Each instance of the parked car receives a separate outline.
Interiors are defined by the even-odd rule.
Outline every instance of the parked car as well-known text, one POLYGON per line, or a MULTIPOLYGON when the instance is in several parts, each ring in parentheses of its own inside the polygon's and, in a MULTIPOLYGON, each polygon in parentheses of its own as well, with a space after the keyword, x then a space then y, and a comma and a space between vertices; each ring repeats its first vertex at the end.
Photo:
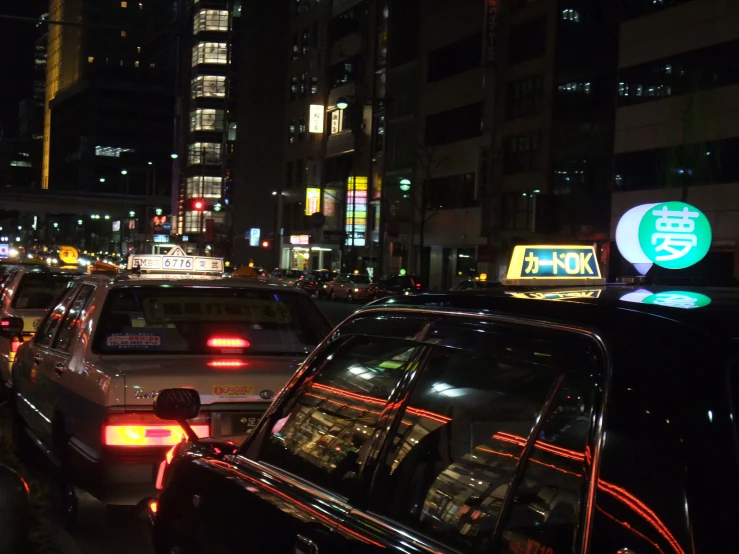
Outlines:
POLYGON ((423 292, 425 289, 422 284, 420 279, 416 276, 408 275, 394 275, 377 280, 375 298, 381 298, 391 296, 396 296, 405 295, 423 292))
POLYGON ((367 302, 373 299, 375 295, 376 289, 370 276, 366 274, 348 274, 336 278, 331 287, 329 294, 330 300, 345 300, 350 303, 358 300, 367 302))
POLYGON ((490 281, 477 278, 479 279, 468 279, 461 281, 454 286, 451 290, 456 292, 472 290, 478 290, 493 289, 501 287, 501 283, 497 281, 490 281))
POLYGON ((293 269, 275 269, 270 275, 271 279, 277 282, 290 285, 295 285, 297 282, 304 274, 302 271, 293 269))
POLYGON ((299 279, 296 285, 302 288, 308 293, 317 297, 322 298, 326 296, 324 288, 326 284, 334 279, 339 273, 335 271, 323 270, 315 270, 307 273, 299 279))

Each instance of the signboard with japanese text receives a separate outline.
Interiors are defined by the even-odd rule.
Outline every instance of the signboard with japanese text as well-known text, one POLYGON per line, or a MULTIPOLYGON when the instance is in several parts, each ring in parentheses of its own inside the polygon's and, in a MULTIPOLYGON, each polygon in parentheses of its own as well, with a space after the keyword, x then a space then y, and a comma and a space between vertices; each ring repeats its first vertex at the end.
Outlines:
POLYGON ((154 271, 189 272, 202 273, 222 273, 224 270, 223 258, 201 257, 188 256, 180 246, 172 248, 166 255, 133 255, 128 257, 128 270, 136 268, 141 270, 154 271))
POLYGON ((669 202, 640 205, 630 209, 620 218, 616 231, 616 242, 621 255, 628 261, 644 276, 654 264, 667 269, 683 269, 694 265, 703 259, 710 249, 712 241, 712 230, 707 217, 698 208, 682 202, 673 201, 669 202))
POLYGON ((510 285, 557 283, 568 281, 574 284, 604 284, 606 280, 602 278, 594 246, 568 245, 519 245, 514 248, 505 283, 510 285))
POLYGON ((68 264, 73 264, 77 263, 79 253, 75 247, 69 246, 60 246, 59 258, 63 263, 68 264))
POLYGON ((324 133, 324 114, 325 110, 323 105, 310 105, 309 110, 309 133, 324 133))
POLYGON ((306 202, 305 215, 310 216, 315 213, 320 212, 321 188, 306 188, 306 202))
POLYGON ((4 243, 0 244, 0 259, 5 259, 9 258, 9 255, 10 247, 8 243, 4 243))
POLYGON ((367 226, 367 205, 368 183, 367 177, 359 176, 348 178, 347 193, 346 222, 345 227, 347 234, 346 242, 347 246, 364 246, 366 243, 365 237, 367 226))

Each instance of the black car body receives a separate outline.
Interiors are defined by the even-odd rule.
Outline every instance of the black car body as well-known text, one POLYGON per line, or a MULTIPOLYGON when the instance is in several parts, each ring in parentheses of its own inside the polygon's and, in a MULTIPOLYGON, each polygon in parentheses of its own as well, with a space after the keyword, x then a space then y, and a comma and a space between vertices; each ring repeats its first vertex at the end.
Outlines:
POLYGON ((499 553, 530 554, 589 553, 679 554, 739 551, 731 501, 739 492, 735 404, 738 393, 739 292, 732 290, 684 292, 621 287, 557 291, 512 291, 417 295, 377 301, 349 318, 310 356, 240 448, 217 449, 210 445, 181 446, 167 471, 153 531, 157 552, 380 553, 499 553))
POLYGON ((392 296, 399 296, 419 293, 424 292, 425 288, 422 284, 421 280, 416 276, 410 275, 393 275, 395 276, 384 277, 378 280, 376 284, 376 299, 392 296))

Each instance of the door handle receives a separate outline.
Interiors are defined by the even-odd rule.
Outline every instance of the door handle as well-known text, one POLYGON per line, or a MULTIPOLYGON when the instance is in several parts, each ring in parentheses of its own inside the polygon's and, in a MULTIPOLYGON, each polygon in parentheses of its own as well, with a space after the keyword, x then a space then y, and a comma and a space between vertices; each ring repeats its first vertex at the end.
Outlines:
POLYGON ((57 362, 54 367, 55 371, 58 375, 62 375, 66 368, 66 363, 64 362, 57 362))
POLYGON ((295 554, 318 554, 318 547, 316 543, 310 539, 302 535, 297 535, 296 540, 295 554))
POLYGON ((43 355, 39 353, 40 354, 36 354, 33 359, 34 361, 34 365, 38 365, 42 362, 43 358, 43 355))

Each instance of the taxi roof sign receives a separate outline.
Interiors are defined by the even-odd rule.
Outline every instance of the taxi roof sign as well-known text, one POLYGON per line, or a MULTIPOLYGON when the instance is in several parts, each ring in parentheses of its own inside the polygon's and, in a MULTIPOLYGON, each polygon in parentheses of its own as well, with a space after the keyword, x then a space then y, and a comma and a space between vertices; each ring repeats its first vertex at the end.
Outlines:
POLYGON ((223 258, 188 256, 181 247, 175 245, 167 254, 161 255, 135 255, 129 256, 127 268, 130 270, 135 268, 144 271, 174 272, 177 273, 224 273, 224 263, 223 258))
POLYGON ((604 285, 605 281, 601 274, 594 246, 570 245, 518 245, 514 249, 504 284, 509 286, 536 285, 604 285))

